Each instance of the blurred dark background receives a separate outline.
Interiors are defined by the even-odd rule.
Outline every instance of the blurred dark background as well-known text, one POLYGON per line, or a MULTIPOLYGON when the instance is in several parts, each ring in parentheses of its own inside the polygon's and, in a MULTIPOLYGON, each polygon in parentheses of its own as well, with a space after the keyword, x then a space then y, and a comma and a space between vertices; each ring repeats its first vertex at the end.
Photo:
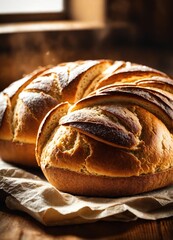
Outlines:
POLYGON ((110 58, 116 60, 125 60, 147 65, 158 69, 165 72, 173 77, 173 0, 93 0, 71 0, 69 1, 64 1, 64 9, 61 13, 47 14, 0 14, 0 91, 12 82, 31 72, 38 67, 52 64, 53 65, 66 61, 72 61, 80 59, 91 59, 110 58))

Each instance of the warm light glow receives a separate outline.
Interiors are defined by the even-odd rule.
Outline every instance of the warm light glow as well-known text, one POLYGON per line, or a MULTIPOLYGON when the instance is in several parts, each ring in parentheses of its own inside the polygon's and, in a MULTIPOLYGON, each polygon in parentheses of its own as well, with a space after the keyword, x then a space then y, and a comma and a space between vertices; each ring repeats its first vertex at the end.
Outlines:
POLYGON ((39 13, 62 12, 64 7, 63 2, 63 0, 0 0, 0 14, 13 14, 18 13, 16 14, 23 13, 39 13))

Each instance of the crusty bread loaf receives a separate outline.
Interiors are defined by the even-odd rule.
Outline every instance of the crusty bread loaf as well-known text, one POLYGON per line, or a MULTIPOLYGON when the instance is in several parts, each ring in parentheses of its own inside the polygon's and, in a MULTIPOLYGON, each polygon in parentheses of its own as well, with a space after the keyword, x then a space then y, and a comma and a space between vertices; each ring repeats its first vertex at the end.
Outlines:
POLYGON ((80 195, 101 196, 125 196, 149 191, 173 184, 173 80, 165 74, 149 67, 122 61, 100 60, 89 60, 64 63, 54 67, 42 68, 12 84, 0 94, 0 156, 6 161, 31 166, 39 165, 50 182, 60 190, 80 195))
POLYGON ((36 147, 36 154, 37 160, 49 182, 50 182, 60 190, 74 194, 94 196, 125 196, 149 191, 173 184, 173 113, 173 80, 164 74, 150 68, 129 63, 115 62, 99 76, 95 80, 95 86, 91 82, 87 96, 72 104, 65 102, 58 105, 49 112, 42 122, 38 131, 36 147))
POLYGON ((53 67, 40 68, 31 74, 13 83, 0 94, 0 157, 6 161, 29 166, 38 166, 35 157, 35 144, 38 128, 42 120, 46 113, 60 102, 67 101, 73 103, 83 97, 85 90, 92 80, 102 73, 106 68, 112 64, 112 61, 108 60, 90 60, 86 61, 80 61, 63 63, 53 67))

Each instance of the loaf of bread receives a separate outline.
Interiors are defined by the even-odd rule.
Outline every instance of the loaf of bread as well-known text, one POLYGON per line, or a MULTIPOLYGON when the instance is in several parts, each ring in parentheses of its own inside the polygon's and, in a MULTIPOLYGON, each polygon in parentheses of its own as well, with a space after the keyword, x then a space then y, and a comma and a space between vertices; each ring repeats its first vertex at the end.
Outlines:
MULTIPOLYGON (((61 191, 79 195, 111 197, 132 195, 158 189, 173 184, 173 80, 165 74, 151 68, 126 62, 117 61, 112 63, 104 70, 94 78, 88 82, 87 86, 75 103, 67 100, 62 102, 53 108, 46 116, 41 123, 38 132, 36 144, 36 157, 38 163, 49 182, 61 191)), ((76 91, 81 91, 77 87, 76 91)))
POLYGON ((24 78, 13 83, 0 94, 0 157, 4 160, 10 162, 27 166, 38 166, 35 157, 35 145, 38 128, 43 118, 47 112, 59 103, 66 101, 73 103, 83 97, 85 90, 92 80, 96 78, 107 68, 113 63, 109 60, 89 60, 87 61, 78 61, 59 64, 58 66, 41 68, 26 76, 24 78))
POLYGON ((18 164, 30 166, 40 166, 48 181, 60 190, 74 194, 92 196, 123 196, 141 193, 164 187, 173 184, 173 80, 164 73, 149 67, 122 61, 102 60, 88 60, 63 63, 53 67, 40 68, 31 74, 13 83, 0 94, 0 155, 3 160, 18 164))

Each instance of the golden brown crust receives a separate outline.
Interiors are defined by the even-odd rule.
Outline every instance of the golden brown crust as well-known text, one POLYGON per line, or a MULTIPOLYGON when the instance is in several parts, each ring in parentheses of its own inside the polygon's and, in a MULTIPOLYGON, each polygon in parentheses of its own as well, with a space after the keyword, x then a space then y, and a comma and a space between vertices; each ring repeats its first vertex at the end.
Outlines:
POLYGON ((2 94, 0 94, 0 124, 1 128, 0 133, 0 139, 2 139, 7 140, 12 139, 13 135, 11 122, 12 114, 11 108, 10 106, 8 97, 2 94))
POLYGON ((73 194, 79 195, 105 197, 115 197, 133 195, 150 191, 161 188, 173 184, 173 168, 167 170, 159 173, 145 175, 128 177, 119 177, 119 178, 99 176, 89 175, 84 174, 70 171, 54 167, 48 167, 43 165, 42 169, 46 177, 51 184, 61 191, 66 192, 73 194))
MULTIPOLYGON (((95 81, 100 74, 113 63, 112 62, 111 60, 99 60, 95 61, 84 61, 76 62, 76 68, 72 69, 72 72, 69 68, 68 83, 62 91, 62 97, 64 101, 68 101, 71 103, 73 103, 77 101, 82 98, 85 94, 85 92, 90 84, 95 82, 95 81)), ((64 78, 62 78, 63 83, 64 82, 64 78)))
POLYGON ((37 142, 35 151, 37 163, 39 166, 41 159, 41 152, 46 143, 47 139, 50 138, 51 135, 53 130, 58 126, 59 120, 60 118, 66 114, 70 105, 68 105, 70 104, 66 102, 58 105, 49 112, 52 114, 48 114, 46 118, 44 119, 40 125, 37 136, 37 138, 36 142, 37 142))
MULTIPOLYGON (((80 118, 79 125, 61 126, 57 125, 57 118, 58 112, 62 106, 59 106, 49 113, 48 118, 45 119, 39 132, 36 154, 39 166, 40 164, 75 171, 80 173, 83 172, 94 175, 117 177, 123 177, 138 176, 144 174, 152 174, 158 171, 164 171, 169 168, 173 167, 173 140, 169 131, 161 121, 157 119, 154 115, 139 107, 133 107, 131 110, 135 117, 132 121, 138 121, 138 130, 136 133, 136 144, 132 149, 130 146, 125 148, 120 136, 112 136, 115 138, 114 144, 109 140, 113 132, 109 131, 110 132, 105 131, 104 136, 100 131, 104 131, 103 127, 98 129, 96 120, 95 131, 95 132, 91 134, 91 124, 86 128, 80 118), (109 136, 105 141, 105 135, 109 136), (50 123, 52 128, 46 127, 50 125, 50 123)), ((128 135, 130 129, 126 129, 128 135)), ((105 123, 105 119, 103 119, 103 126, 105 123)), ((89 114, 86 110, 86 116, 89 114)))
POLYGON ((45 175, 50 182, 60 190, 80 195, 101 196, 123 196, 136 194, 160 188, 173 183, 173 106, 173 80, 163 73, 151 68, 127 62, 106 60, 89 60, 64 63, 57 66, 41 70, 15 83, 0 94, 0 154, 5 161, 31 166, 36 165, 35 156, 45 175))
POLYGON ((34 144, 30 144, 13 142, 6 140, 0 140, 0 148, 1 158, 6 161, 14 164, 18 164, 22 166, 38 167, 36 166, 38 166, 35 160, 35 155, 34 153, 35 149, 35 145, 34 144))
MULTIPOLYGON (((95 81, 96 85, 110 83, 112 83, 101 88, 97 89, 88 96, 71 105, 69 109, 67 108, 65 113, 61 115, 58 112, 62 105, 54 108, 43 121, 38 135, 36 151, 37 160, 48 180, 60 190, 74 194, 96 196, 125 196, 149 191, 163 187, 173 183, 172 171, 173 167, 173 139, 172 135, 173 127, 173 110, 172 106, 173 100, 173 87, 172 80, 164 74, 152 69, 135 65, 131 65, 126 68, 126 63, 120 62, 115 65, 116 70, 111 70, 106 82, 106 74, 101 74, 105 77, 98 76, 95 81), (109 80, 114 78, 114 83, 109 80)), ((88 89, 94 89, 91 83, 88 89)))
MULTIPOLYGON (((111 65, 112 61, 108 60, 91 60, 87 61, 79 61, 61 64, 55 67, 51 67, 41 68, 20 80, 13 83, 1 93, 0 100, 1 105, 0 108, 0 139, 27 144, 35 144, 38 129, 40 124, 47 112, 55 106, 63 101, 73 102, 81 98, 89 83, 101 73, 107 67, 111 65)), ((32 164, 34 152, 31 153, 31 166, 32 164)), ((5 155, 0 155, 6 160, 5 155)), ((17 158, 13 159, 17 163, 17 158)), ((17 148, 15 152, 18 152, 17 148)), ((14 153, 14 146, 13 151, 14 153)))

